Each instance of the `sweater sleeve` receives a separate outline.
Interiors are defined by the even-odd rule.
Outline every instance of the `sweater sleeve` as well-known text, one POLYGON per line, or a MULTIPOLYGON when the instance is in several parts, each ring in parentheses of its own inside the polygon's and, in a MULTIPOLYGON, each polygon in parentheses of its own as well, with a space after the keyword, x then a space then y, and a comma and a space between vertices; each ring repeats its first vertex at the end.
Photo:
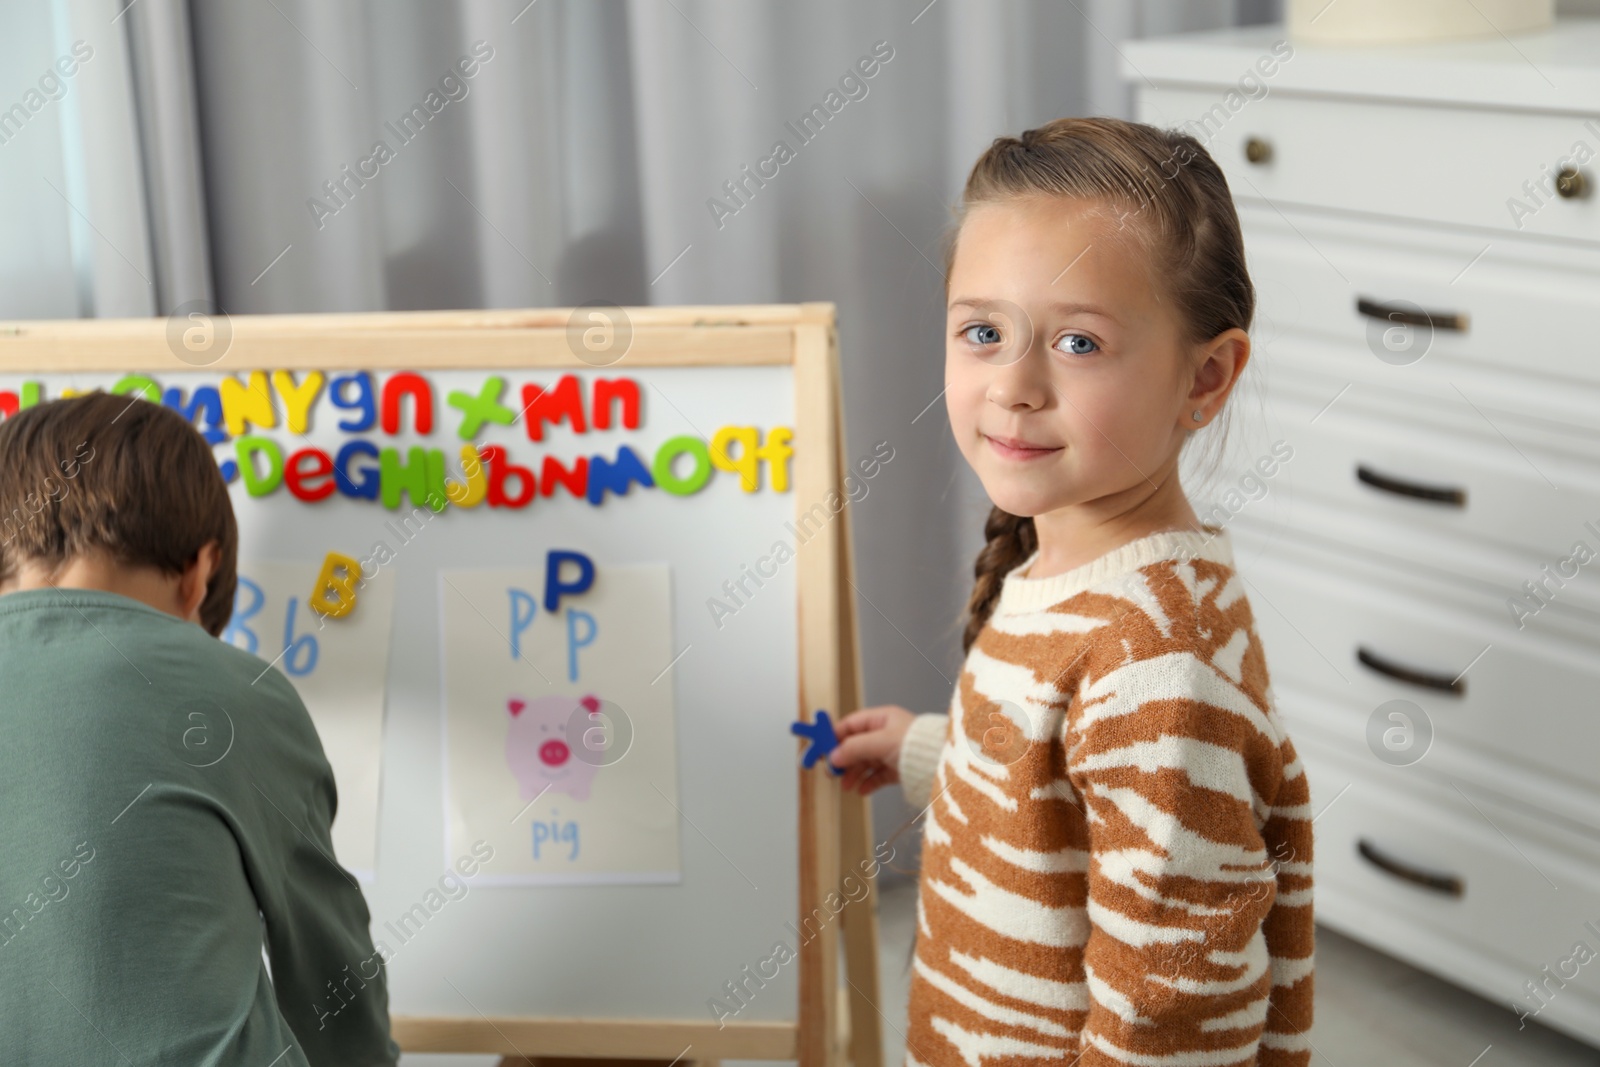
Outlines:
POLYGON ((949 715, 937 713, 926 713, 915 716, 902 742, 897 759, 897 768, 903 793, 909 803, 918 808, 924 807, 929 803, 940 751, 949 733, 949 715))
POLYGON ((1280 890, 1279 861, 1310 859, 1273 854, 1280 822, 1270 819, 1284 779, 1284 742, 1276 723, 1222 671, 1191 651, 1130 659, 1084 687, 1067 723, 1068 776, 1085 806, 1088 830, 1087 939, 1083 961, 1090 1004, 1081 1033, 1082 1067, 1166 1061, 1257 1062, 1258 1052, 1275 1065, 1304 1067, 1311 1052, 1288 1041, 1263 1040, 1264 1031, 1285 1031, 1285 1020, 1268 1020, 1277 966, 1267 928, 1280 890))
POLYGON ((280 695, 292 713, 283 717, 277 740, 284 750, 282 775, 256 787, 267 810, 261 821, 271 830, 270 883, 258 887, 274 990, 280 1012, 293 1030, 309 1064, 357 1067, 389 1067, 397 1062, 401 1051, 391 1037, 385 962, 369 935, 370 913, 360 887, 336 859, 330 831, 337 808, 336 784, 308 715, 291 685, 275 671, 269 671, 261 686, 280 695))
POLYGON ((284 838, 284 868, 280 894, 263 911, 273 984, 280 1011, 293 1029, 310 1065, 388 1066, 397 1063, 400 1051, 391 1037, 385 968, 381 954, 374 947, 368 931, 370 914, 360 889, 333 857, 331 834, 334 790, 331 775, 316 785, 304 809, 304 831, 295 839, 284 838))

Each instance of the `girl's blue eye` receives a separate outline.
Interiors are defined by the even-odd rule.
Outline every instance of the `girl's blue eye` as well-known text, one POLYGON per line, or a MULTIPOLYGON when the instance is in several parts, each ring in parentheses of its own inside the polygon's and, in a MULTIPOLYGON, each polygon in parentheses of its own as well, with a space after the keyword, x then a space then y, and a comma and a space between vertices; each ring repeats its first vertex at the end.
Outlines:
POLYGON ((991 345, 1000 343, 1001 337, 999 329, 990 324, 975 324, 964 329, 963 334, 971 343, 982 345, 991 345), (973 331, 980 331, 977 336, 973 336, 973 331))
POLYGON ((1089 353, 1098 349, 1098 345, 1091 339, 1083 335, 1077 334, 1069 334, 1062 337, 1062 342, 1058 342, 1058 348, 1069 353, 1081 355, 1089 353), (1062 348, 1063 342, 1067 347, 1062 348))

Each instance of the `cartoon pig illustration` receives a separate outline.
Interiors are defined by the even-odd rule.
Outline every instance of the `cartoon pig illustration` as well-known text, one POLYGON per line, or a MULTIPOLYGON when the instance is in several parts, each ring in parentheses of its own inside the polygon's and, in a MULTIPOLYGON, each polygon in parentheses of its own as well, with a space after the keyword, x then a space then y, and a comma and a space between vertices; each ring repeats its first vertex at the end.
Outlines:
POLYGON ((531 801, 546 789, 565 793, 577 801, 587 801, 598 761, 582 759, 572 746, 580 743, 589 722, 600 723, 600 699, 591 694, 580 698, 568 696, 549 696, 527 701, 517 696, 508 697, 507 708, 510 719, 506 742, 506 758, 510 771, 518 781, 522 798, 531 801), (581 709, 588 712, 588 720, 573 718, 581 709))

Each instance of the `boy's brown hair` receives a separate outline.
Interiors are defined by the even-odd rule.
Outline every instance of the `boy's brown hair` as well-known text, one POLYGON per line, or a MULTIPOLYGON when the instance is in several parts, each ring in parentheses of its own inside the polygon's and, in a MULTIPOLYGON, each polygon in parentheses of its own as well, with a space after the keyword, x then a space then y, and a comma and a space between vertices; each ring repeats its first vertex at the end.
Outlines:
POLYGON ((39 404, 0 421, 0 583, 14 578, 21 563, 32 562, 53 574, 75 557, 100 554, 126 566, 150 566, 172 576, 181 573, 208 540, 218 542, 218 567, 210 578, 199 612, 203 627, 219 637, 231 616, 236 584, 237 526, 226 484, 205 438, 176 411, 137 396, 118 396, 97 392, 39 404))

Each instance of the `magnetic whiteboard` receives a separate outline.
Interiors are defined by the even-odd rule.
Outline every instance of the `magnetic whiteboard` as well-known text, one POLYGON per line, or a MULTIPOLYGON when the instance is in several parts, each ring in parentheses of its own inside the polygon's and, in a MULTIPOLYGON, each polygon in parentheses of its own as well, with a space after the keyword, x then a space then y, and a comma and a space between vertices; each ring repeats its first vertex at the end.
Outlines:
MULTIPOLYGON (((736 475, 719 470, 700 491, 683 497, 636 485, 595 505, 560 490, 521 509, 446 508, 413 531, 398 524, 414 507, 408 498, 397 511, 337 493, 314 504, 298 500, 283 487, 253 498, 237 478, 230 490, 240 529, 241 571, 256 559, 318 565, 329 550, 367 559, 376 540, 392 547, 393 619, 389 650, 375 880, 365 885, 375 942, 386 942, 393 1015, 526 1015, 714 1020, 706 1004, 753 965, 782 940, 796 946, 797 878, 795 746, 786 728, 798 709, 795 563, 779 566, 719 627, 707 605, 782 540, 794 547, 794 490, 743 492, 736 475), (611 566, 662 562, 670 567, 672 660, 658 664, 674 696, 681 880, 668 885, 498 885, 493 860, 472 877, 440 878, 460 856, 445 854, 441 729, 440 573, 457 569, 543 566, 550 549, 577 549, 589 555, 602 575, 611 566), (445 901, 422 922, 416 917, 431 889, 445 901)), ((401 434, 340 432, 335 422, 352 416, 318 398, 303 436, 280 426, 250 432, 277 440, 286 454, 310 444, 333 454, 356 436, 405 451, 411 444, 457 452, 456 415, 443 401, 453 389, 477 394, 489 373, 503 375, 511 404, 525 381, 552 385, 565 373, 584 379, 630 377, 641 385, 641 425, 576 433, 565 424, 544 424, 545 441, 529 441, 523 426, 487 426, 475 441, 506 446, 512 462, 537 467, 542 457, 612 456, 625 443, 647 460, 669 438, 686 434, 708 439, 722 426, 794 426, 792 367, 689 367, 425 371, 435 398, 433 432, 417 434, 407 405, 401 434)), ((798 987, 792 962, 750 997, 736 1019, 795 1019, 798 987)), ((40 383, 43 398, 116 385, 121 372, 5 375, 0 388, 17 391, 24 380, 40 383)), ((151 372, 161 389, 217 385, 219 372, 151 372)), ((235 456, 232 438, 214 446, 220 461, 235 456)), ((369 368, 380 388, 393 369, 369 368)), ((503 765, 483 767, 483 774, 507 774, 503 765)))

